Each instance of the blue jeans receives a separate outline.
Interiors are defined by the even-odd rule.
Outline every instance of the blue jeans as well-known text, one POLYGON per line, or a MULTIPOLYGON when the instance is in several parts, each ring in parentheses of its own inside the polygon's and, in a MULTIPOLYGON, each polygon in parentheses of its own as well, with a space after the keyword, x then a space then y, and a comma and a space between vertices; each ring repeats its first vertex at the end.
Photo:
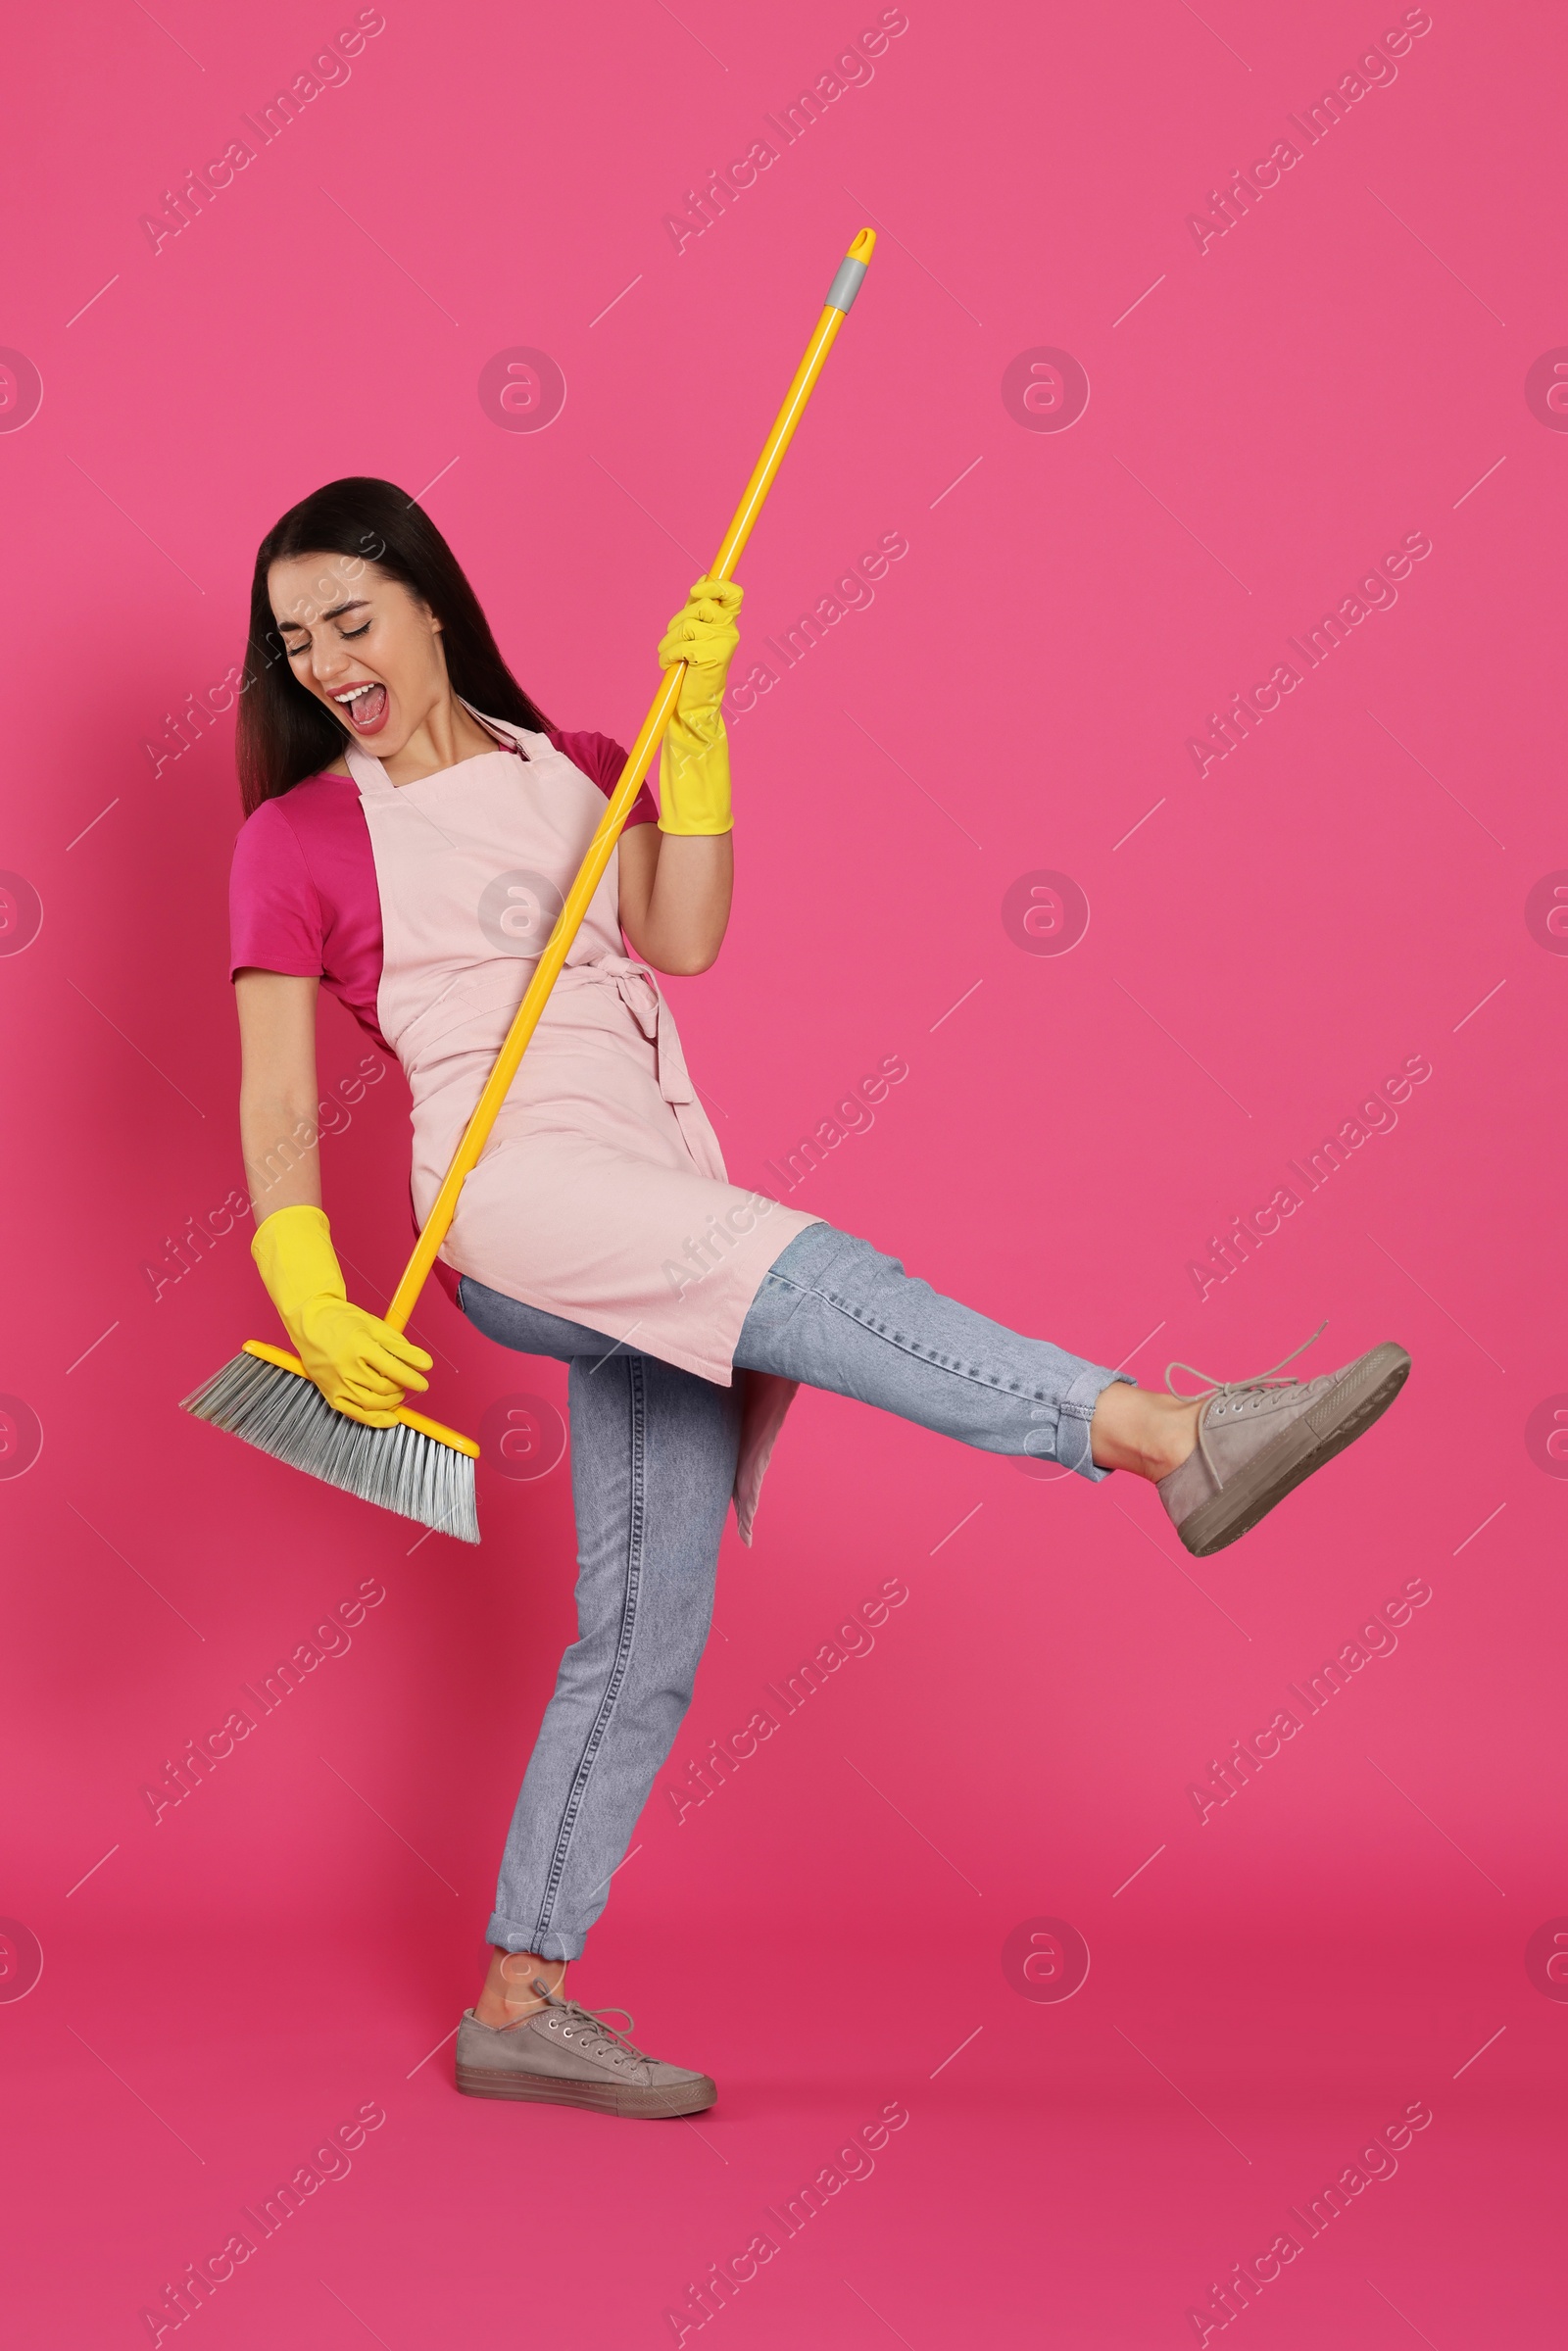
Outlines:
MULTIPOLYGON (((724 1388, 462 1277, 461 1308, 481 1332, 512 1349, 567 1360, 572 1486, 578 1543, 578 1640, 566 1649, 524 1779, 506 1847, 488 1938, 495 1946, 563 1961, 578 1957, 687 1706, 710 1623, 716 1558, 737 1463, 741 1385, 724 1388)), ((1122 1375, 1007 1329, 939 1294, 868 1244, 820 1221, 796 1235, 765 1277, 747 1314, 734 1356, 736 1368, 771 1372, 873 1404, 984 1450, 1053 1459, 1097 1482, 1107 1474, 1091 1460, 1089 1425, 1100 1392, 1122 1375)))

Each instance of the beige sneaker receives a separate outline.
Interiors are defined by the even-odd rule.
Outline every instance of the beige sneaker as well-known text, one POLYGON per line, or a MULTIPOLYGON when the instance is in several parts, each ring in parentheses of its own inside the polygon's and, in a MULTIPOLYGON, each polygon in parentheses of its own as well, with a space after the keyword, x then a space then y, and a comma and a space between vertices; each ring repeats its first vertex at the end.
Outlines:
POLYGON ((545 2000, 545 2007, 504 2028, 489 2028, 467 2009, 458 2030, 455 2084, 465 2094, 571 2105, 625 2118, 678 2117, 706 2110, 716 2101, 716 2086, 706 2075, 650 2058, 594 2013, 551 1991, 542 1977, 535 1979, 531 1989, 545 2000))
MULTIPOLYGON (((1189 1553, 1204 1557, 1242 1537, 1296 1487, 1368 1429, 1393 1402, 1408 1374, 1412 1361, 1401 1346, 1385 1342, 1343 1368, 1306 1382, 1278 1376, 1282 1366, 1251 1380, 1211 1384, 1200 1392, 1197 1445, 1188 1459, 1156 1484, 1156 1491, 1189 1553)), ((1202 1381, 1206 1376, 1188 1364, 1167 1365, 1166 1390, 1177 1395, 1171 1376, 1178 1368, 1202 1381)), ((1314 1342, 1310 1339, 1282 1361, 1289 1362, 1314 1342)))

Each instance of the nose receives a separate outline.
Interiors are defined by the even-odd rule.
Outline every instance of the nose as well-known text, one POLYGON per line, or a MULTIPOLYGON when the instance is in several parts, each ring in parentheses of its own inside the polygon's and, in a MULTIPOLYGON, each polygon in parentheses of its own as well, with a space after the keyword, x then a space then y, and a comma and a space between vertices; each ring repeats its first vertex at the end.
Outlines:
POLYGON ((311 668, 317 683, 328 690, 344 680, 351 666, 351 659, 341 642, 320 640, 312 644, 311 668))

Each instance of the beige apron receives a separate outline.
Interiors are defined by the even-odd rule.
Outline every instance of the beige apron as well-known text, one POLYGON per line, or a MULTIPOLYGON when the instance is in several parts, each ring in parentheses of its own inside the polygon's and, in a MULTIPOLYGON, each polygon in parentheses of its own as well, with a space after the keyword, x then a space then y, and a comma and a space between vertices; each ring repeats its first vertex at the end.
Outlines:
MULTIPOLYGON (((820 1219, 729 1185, 717 1139, 690 1081, 672 1015, 650 969, 625 955, 618 924, 617 859, 611 859, 477 1164, 466 1181, 441 1257, 484 1285, 727 1387, 743 1318, 767 1269, 797 1233, 820 1219)), ((543 736, 474 711, 476 719, 518 750, 497 749, 407 785, 393 786, 379 761, 352 744, 344 755, 368 819, 380 903, 384 951, 376 1015, 412 1088, 414 1209, 424 1220, 605 807, 605 795, 543 736)), ((796 1385, 766 1374, 747 1373, 735 1506, 747 1542, 764 1467, 796 1385)))

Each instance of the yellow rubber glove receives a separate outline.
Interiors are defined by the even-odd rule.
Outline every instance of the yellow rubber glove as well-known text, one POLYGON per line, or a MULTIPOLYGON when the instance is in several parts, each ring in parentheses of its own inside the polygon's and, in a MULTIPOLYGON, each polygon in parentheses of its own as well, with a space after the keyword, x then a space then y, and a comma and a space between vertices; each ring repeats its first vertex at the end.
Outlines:
POLYGON ((736 621, 744 592, 735 582, 717 582, 705 575, 697 581, 659 647, 659 661, 665 669, 684 660, 687 663, 677 702, 661 744, 659 829, 670 834, 716 835, 732 830, 729 757, 721 707, 728 667, 740 640, 736 621))
POLYGON ((305 1370, 330 1405, 348 1417, 370 1427, 392 1427, 407 1390, 425 1391, 432 1357, 376 1316, 350 1304, 323 1210, 299 1203, 273 1212, 258 1226, 251 1244, 253 1257, 305 1370))

